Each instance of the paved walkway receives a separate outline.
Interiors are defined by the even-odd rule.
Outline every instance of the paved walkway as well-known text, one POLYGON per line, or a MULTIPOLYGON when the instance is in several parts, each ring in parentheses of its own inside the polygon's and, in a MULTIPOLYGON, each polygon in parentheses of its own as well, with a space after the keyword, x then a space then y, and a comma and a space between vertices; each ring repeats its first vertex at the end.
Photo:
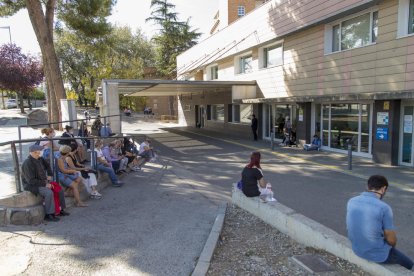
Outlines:
POLYGON ((61 222, 28 227, 11 226, 0 228, 0 240, 2 247, 0 254, 0 269, 8 268, 6 275, 14 273, 47 274, 65 273, 70 274, 103 274, 116 273, 124 275, 189 275, 194 267, 214 221, 219 204, 230 201, 231 184, 239 180, 242 167, 247 163, 251 150, 261 150, 263 154, 263 169, 267 180, 273 184, 276 198, 282 203, 344 235, 345 206, 348 199, 364 190, 367 177, 375 173, 385 174, 392 184, 385 199, 393 208, 399 238, 398 247, 414 258, 413 222, 411 210, 414 202, 412 168, 396 168, 375 164, 366 159, 354 158, 354 169, 351 173, 346 170, 346 156, 325 152, 305 152, 296 148, 276 148, 272 153, 268 143, 251 141, 237 137, 230 138, 214 132, 191 128, 167 128, 173 124, 159 124, 153 121, 144 121, 139 117, 133 117, 123 124, 123 132, 149 135, 169 165, 167 171, 158 165, 149 166, 141 173, 132 173, 125 177, 126 186, 119 189, 110 187, 103 191, 104 197, 101 201, 89 201, 89 208, 71 208, 71 216, 63 218, 61 222))

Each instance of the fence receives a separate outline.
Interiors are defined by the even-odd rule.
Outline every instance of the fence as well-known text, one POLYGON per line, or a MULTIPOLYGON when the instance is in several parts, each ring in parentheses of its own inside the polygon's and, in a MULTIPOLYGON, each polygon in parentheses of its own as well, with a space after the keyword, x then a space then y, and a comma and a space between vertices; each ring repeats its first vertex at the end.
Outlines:
MULTIPOLYGON (((24 128, 31 128, 35 127, 44 126, 51 127, 55 125, 59 125, 63 123, 70 123, 74 122, 78 123, 79 122, 83 122, 86 120, 90 120, 99 118, 103 120, 103 124, 106 125, 107 123, 108 118, 113 117, 119 117, 119 118, 121 122, 122 116, 121 114, 117 114, 115 115, 101 116, 99 117, 97 116, 93 118, 92 117, 84 119, 71 120, 54 122, 49 122, 37 124, 30 124, 18 126, 18 135, 19 141, 22 140, 22 133, 21 129, 24 128)), ((23 145, 19 144, 19 154, 20 160, 22 157, 22 146, 23 145)), ((83 134, 83 125, 85 124, 81 124, 82 132, 83 134)), ((122 126, 121 124, 120 133, 122 133, 122 126)))
MULTIPOLYGON (((21 178, 21 165, 28 154, 30 145, 32 145, 41 138, 21 139, 20 129, 25 127, 42 126, 50 126, 59 123, 63 123, 85 121, 84 120, 78 120, 64 121, 53 123, 36 124, 30 125, 18 126, 20 139, 6 142, 0 143, 0 178, 3 184, 0 187, 0 197, 22 192, 23 188, 21 178)), ((115 139, 126 138, 126 137, 131 138, 135 141, 140 138, 144 139, 146 135, 125 135, 121 132, 119 135, 108 137, 99 137, 95 136, 85 137, 75 137, 75 139, 89 140, 91 152, 90 155, 91 166, 96 169, 96 154, 94 150, 96 140, 100 139, 101 140, 111 141, 115 139)), ((57 137, 53 138, 46 138, 51 143, 58 140, 72 140, 72 137, 57 137)), ((52 153, 49 158, 50 158, 49 162, 54 173, 57 169, 54 160, 54 154, 52 153)), ((122 115, 110 115, 108 116, 102 116, 101 119, 106 123, 108 117, 120 116, 122 115)), ((54 180, 56 180, 56 175, 54 175, 54 180)))

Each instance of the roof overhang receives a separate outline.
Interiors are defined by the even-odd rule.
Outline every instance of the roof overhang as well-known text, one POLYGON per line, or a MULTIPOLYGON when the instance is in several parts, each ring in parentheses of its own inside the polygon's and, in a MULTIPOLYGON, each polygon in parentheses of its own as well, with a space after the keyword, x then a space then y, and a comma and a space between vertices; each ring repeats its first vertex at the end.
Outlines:
POLYGON ((297 96, 286 97, 272 98, 262 98, 240 99, 234 100, 235 103, 244 103, 248 104, 257 103, 292 103, 309 102, 324 103, 344 101, 352 101, 375 100, 385 100, 406 99, 410 99, 414 98, 414 90, 403 90, 401 91, 380 92, 370 93, 357 93, 343 94, 321 95, 297 96))
POLYGON ((231 92, 234 85, 235 86, 256 86, 256 81, 192 81, 170 80, 127 80, 113 79, 102 81, 106 84, 116 84, 118 87, 118 93, 130 96, 172 96, 193 93, 225 92, 231 92))

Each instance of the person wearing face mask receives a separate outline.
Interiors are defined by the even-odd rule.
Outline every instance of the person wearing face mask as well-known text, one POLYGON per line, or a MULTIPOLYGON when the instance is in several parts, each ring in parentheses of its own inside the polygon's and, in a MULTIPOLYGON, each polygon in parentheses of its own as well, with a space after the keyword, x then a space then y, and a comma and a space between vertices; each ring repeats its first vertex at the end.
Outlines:
POLYGON ((74 138, 72 139, 63 139, 59 140, 59 144, 62 145, 66 145, 70 146, 71 144, 75 144, 79 147, 78 148, 77 154, 81 164, 85 163, 86 161, 83 146, 82 142, 78 143, 75 138, 74 133, 73 127, 69 125, 66 125, 65 128, 66 131, 63 133, 61 137, 64 138, 74 138))
POLYGON ((347 205, 346 226, 347 224, 348 237, 351 242, 353 252, 358 256, 367 260, 378 263, 391 264, 398 264, 410 270, 413 268, 413 261, 403 253, 396 249, 397 238, 393 221, 393 213, 391 207, 382 200, 389 186, 386 177, 379 175, 373 175, 368 179, 367 190, 359 195, 350 199, 347 205))
MULTIPOLYGON (((65 127, 65 131, 62 135, 61 137, 64 138, 69 138, 74 137, 73 131, 73 127, 69 125, 66 125, 65 127)), ((74 139, 61 139, 63 140, 59 140, 59 144, 62 145, 68 145, 73 144, 71 143, 77 144, 76 140, 74 139)))

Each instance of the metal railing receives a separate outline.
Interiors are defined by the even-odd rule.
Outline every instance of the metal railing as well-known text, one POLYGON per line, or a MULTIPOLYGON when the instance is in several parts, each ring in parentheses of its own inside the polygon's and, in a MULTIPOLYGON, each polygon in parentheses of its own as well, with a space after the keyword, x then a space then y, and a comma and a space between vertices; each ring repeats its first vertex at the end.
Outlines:
MULTIPOLYGON (((76 123, 80 122, 91 121, 92 119, 95 120, 99 118, 104 121, 103 122, 103 126, 107 124, 107 118, 114 117, 119 117, 120 121, 122 120, 122 114, 118 114, 114 115, 110 115, 97 117, 99 116, 97 116, 93 118, 91 117, 88 119, 82 119, 70 120, 54 122, 48 122, 44 123, 34 124, 21 125, 17 127, 18 129, 18 138, 20 142, 22 139, 22 128, 30 128, 42 126, 49 127, 51 127, 55 125, 59 125, 63 123, 71 123, 76 122, 76 123)), ((23 145, 19 144, 19 154, 20 160, 22 157, 22 146, 23 145)), ((120 133, 122 133, 122 123, 120 126, 120 133)), ((81 124, 82 134, 83 132, 83 123, 81 124)), ((38 140, 40 139, 35 139, 38 140)))
MULTIPOLYGON (((15 185, 15 192, 19 193, 23 191, 23 187, 21 177, 21 172, 20 167, 23 162, 23 158, 19 158, 19 154, 17 152, 17 148, 16 144, 21 144, 19 145, 28 144, 32 145, 40 139, 26 139, 24 140, 16 140, 0 143, 0 147, 10 145, 11 152, 13 165, 15 185)), ((95 145, 95 141, 98 140, 107 139, 111 140, 127 138, 132 138, 133 142, 137 141, 137 138, 145 139, 145 135, 131 135, 123 136, 123 134, 109 137, 77 137, 74 139, 90 140, 91 159, 90 160, 91 167, 96 170, 97 169, 96 164, 96 152, 94 151, 95 145)), ((49 155, 49 163, 53 173, 53 180, 57 182, 57 169, 55 159, 55 151, 53 151, 53 146, 51 151, 49 155)), ((69 137, 58 137, 56 138, 48 138, 49 143, 53 143, 53 141, 60 140, 72 140, 75 138, 69 137)))

